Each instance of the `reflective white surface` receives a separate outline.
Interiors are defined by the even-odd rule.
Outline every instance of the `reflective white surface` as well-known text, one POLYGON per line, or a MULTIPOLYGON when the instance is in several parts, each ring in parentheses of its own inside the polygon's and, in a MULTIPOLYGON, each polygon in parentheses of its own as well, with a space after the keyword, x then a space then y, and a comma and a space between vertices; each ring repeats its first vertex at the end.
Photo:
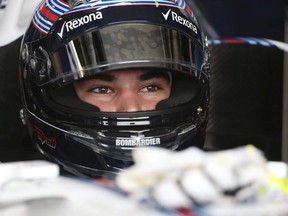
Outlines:
POLYGON ((2 8, 0 8, 0 47, 8 44, 12 42, 18 38, 23 35, 31 20, 32 16, 33 13, 36 8, 36 6, 42 1, 40 0, 6 0, 6 5, 3 0, 1 1, 2 8))

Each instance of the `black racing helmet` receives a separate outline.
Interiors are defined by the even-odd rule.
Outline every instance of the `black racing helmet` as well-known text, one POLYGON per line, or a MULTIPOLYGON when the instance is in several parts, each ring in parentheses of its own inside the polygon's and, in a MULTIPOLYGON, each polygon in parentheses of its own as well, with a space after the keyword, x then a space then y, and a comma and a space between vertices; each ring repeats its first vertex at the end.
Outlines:
POLYGON ((133 164, 131 156, 131 150, 140 146, 156 146, 176 150, 184 149, 190 146, 203 146, 207 118, 209 81, 210 72, 208 59, 207 42, 189 5, 184 1, 172 1, 168 0, 154 1, 147 0, 109 1, 82 1, 44 0, 36 10, 30 25, 24 36, 20 56, 20 80, 22 88, 23 110, 24 118, 28 127, 33 141, 43 155, 61 165, 65 170, 78 175, 98 176, 107 173, 114 173, 133 164), (131 70, 136 69, 152 70, 156 72, 168 72, 170 77, 171 91, 170 97, 159 102, 154 110, 127 112, 103 112, 98 108, 79 99, 72 84, 82 79, 88 79, 98 74, 114 71, 131 70))

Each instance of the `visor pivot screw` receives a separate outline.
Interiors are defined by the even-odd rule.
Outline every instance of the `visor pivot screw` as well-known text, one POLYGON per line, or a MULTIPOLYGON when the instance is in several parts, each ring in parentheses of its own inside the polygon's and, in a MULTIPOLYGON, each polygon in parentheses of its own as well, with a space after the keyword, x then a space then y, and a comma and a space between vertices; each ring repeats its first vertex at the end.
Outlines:
POLYGON ((198 107, 197 110, 198 115, 199 113, 203 112, 203 111, 202 107, 198 107))
POLYGON ((29 52, 28 45, 26 44, 23 45, 22 54, 21 52, 22 59, 24 63, 28 63, 29 61, 29 52))
POLYGON ((26 117, 23 109, 21 109, 20 112, 20 118, 22 122, 23 125, 26 125, 27 123, 26 117))

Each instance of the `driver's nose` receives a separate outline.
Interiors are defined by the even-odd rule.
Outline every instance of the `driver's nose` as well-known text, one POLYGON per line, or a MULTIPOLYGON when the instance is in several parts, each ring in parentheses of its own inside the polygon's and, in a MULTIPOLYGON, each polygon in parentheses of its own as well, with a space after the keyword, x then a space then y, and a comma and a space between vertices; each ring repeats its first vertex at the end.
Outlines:
POLYGON ((142 102, 141 97, 135 92, 125 91, 127 92, 120 93, 122 94, 118 97, 116 102, 115 105, 116 112, 130 112, 143 111, 142 102))

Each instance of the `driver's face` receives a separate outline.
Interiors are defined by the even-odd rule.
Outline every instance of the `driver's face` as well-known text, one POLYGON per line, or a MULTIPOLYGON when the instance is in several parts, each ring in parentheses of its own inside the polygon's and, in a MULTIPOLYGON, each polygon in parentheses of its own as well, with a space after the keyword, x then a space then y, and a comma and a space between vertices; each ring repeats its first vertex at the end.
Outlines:
POLYGON ((74 86, 76 93, 81 100, 87 103, 97 106, 101 111, 112 112, 127 112, 140 111, 153 110, 158 102, 169 97, 170 95, 170 79, 167 72, 159 72, 147 70, 122 70, 120 71, 115 71, 97 75, 91 79, 86 79, 74 82, 74 86))

